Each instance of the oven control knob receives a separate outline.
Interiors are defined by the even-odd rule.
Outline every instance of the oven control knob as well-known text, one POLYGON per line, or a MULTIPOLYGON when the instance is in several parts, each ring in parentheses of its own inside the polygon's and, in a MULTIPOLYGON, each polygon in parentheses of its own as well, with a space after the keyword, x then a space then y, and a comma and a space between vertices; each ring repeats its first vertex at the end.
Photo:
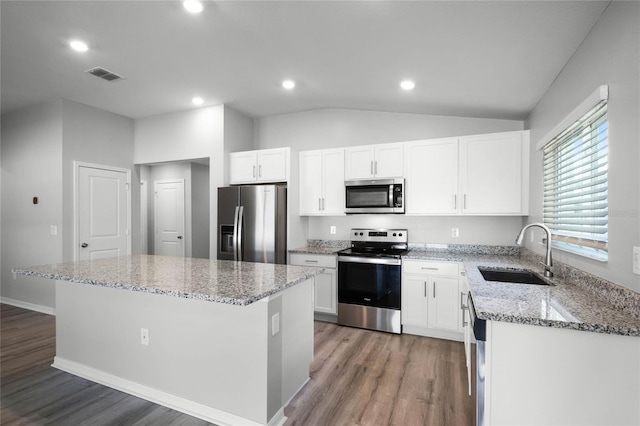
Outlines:
POLYGON ((399 233, 399 236, 401 237, 404 235, 401 233, 399 233))
POLYGON ((398 235, 395 233, 393 233, 393 237, 396 237, 398 235))
POLYGON ((361 236, 363 236, 363 233, 361 232, 358 234, 361 236))
POLYGON ((356 232, 353 234, 357 236, 359 234, 356 232))

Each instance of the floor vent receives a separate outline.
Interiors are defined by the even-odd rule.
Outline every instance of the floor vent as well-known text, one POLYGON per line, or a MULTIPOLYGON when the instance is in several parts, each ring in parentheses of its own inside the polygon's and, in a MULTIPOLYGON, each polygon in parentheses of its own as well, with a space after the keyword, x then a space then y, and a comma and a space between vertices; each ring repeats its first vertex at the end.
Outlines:
POLYGON ((95 67, 85 71, 88 73, 105 80, 111 82, 115 82, 124 79, 125 77, 116 74, 104 68, 100 67, 95 67))

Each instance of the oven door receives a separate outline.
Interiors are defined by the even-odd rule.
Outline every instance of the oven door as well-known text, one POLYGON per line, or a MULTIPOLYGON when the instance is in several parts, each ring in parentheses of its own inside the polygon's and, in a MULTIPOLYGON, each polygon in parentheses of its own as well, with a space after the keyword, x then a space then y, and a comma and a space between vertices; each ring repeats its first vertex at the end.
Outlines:
POLYGON ((343 303, 391 309, 400 310, 401 269, 401 260, 392 258, 373 258, 354 256, 338 256, 338 302, 343 303))

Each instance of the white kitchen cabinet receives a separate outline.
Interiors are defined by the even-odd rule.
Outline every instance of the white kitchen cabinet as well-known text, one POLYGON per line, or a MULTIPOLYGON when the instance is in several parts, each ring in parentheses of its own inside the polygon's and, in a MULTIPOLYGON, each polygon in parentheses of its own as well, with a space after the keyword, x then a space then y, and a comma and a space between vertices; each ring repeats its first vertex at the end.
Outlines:
POLYGON ((462 214, 469 215, 528 215, 529 155, 529 131, 524 131, 510 132, 463 137, 459 138, 460 162, 460 190, 462 214))
POLYGON ((442 139, 407 142, 405 148, 405 170, 406 214, 421 215, 528 215, 529 153, 529 131, 524 131, 510 132, 442 139))
POLYGON ((289 162, 290 148, 278 148, 274 149, 269 149, 230 153, 230 184, 237 184, 256 183, 279 182, 284 182, 288 181, 289 173, 289 162))
POLYGON ((301 266, 315 266, 325 268, 325 272, 315 277, 314 300, 314 311, 318 313, 337 315, 337 278, 336 274, 337 260, 335 255, 292 253, 290 256, 290 264, 301 266))
POLYGON ((459 322, 460 316, 459 265, 454 262, 437 262, 413 260, 404 260, 403 265, 402 300, 402 321, 404 333, 413 334, 458 340, 463 340, 459 322))
POLYGON ((344 149, 329 149, 325 150, 304 151, 300 153, 299 175, 300 179, 300 215, 344 215, 345 198, 344 177, 344 149))
POLYGON ((513 425, 518 424, 541 425, 640 425, 640 337, 495 321, 487 321, 483 374, 485 378, 484 425, 513 425))
POLYGON ((400 178, 404 177, 404 144, 400 143, 393 143, 391 144, 385 144, 365 146, 351 147, 345 149, 345 180, 372 179, 400 178))
POLYGON ((447 215, 458 214, 460 203, 458 197, 459 182, 458 151, 458 138, 453 138, 408 142, 405 147, 405 188, 406 214, 422 214, 447 215))

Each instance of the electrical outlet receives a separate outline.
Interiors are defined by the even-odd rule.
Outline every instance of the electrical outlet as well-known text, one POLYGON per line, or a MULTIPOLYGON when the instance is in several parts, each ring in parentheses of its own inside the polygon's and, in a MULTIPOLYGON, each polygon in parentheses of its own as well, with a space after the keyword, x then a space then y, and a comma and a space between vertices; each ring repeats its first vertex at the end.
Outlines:
POLYGON ((335 235, 337 233, 337 229, 336 226, 330 226, 330 234, 335 235))
POLYGON ((272 336, 274 336, 279 332, 280 328, 280 320, 279 313, 277 313, 272 316, 272 336))
POLYGON ((633 273, 639 275, 640 275, 640 247, 633 247, 633 273))
POLYGON ((451 236, 455 238, 459 237, 459 228, 452 228, 452 232, 451 236))
POLYGON ((50 228, 50 233, 52 236, 56 236, 58 232, 57 227, 56 225, 51 225, 50 228))
POLYGON ((141 328, 141 342, 140 342, 142 345, 149 346, 149 330, 145 328, 141 328))

